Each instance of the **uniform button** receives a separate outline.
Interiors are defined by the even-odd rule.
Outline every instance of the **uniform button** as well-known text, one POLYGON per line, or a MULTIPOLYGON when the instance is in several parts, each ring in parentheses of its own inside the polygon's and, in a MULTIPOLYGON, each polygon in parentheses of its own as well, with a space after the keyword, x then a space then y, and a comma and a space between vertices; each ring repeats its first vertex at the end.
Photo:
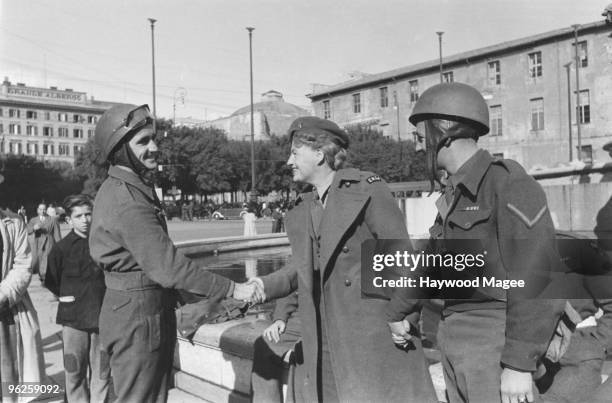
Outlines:
POLYGON ((348 287, 352 284, 350 280, 346 279, 344 283, 346 284, 344 285, 348 287))
POLYGON ((349 252, 349 248, 346 246, 345 245, 342 249, 342 250, 344 253, 348 253, 349 252))

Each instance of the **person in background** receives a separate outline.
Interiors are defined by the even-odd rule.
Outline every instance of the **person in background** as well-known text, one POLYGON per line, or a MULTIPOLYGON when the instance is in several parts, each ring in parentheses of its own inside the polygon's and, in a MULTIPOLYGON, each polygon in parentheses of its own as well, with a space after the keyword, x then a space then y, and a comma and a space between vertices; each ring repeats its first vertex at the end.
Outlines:
POLYGON ((25 208, 22 204, 16 213, 23 219, 25 225, 26 223, 26 226, 28 221, 27 218, 27 213, 25 208))
POLYGON ((62 325, 62 331, 66 395, 67 402, 107 402, 110 383, 110 369, 106 353, 101 350, 98 319, 105 291, 103 271, 95 264, 90 255, 88 242, 93 202, 90 196, 81 194, 69 196, 65 199, 63 204, 71 231, 53 247, 49 255, 47 274, 45 280, 45 285, 59 300, 56 323, 62 325))
MULTIPOLYGON (((300 321, 297 313, 298 293, 292 293, 287 297, 277 300, 272 316, 272 323, 264 330, 262 336, 255 340, 253 354, 253 365, 251 378, 253 403, 283 403, 282 386, 283 371, 288 367, 298 365, 303 362, 300 346, 296 346, 300 339, 300 321), (295 357, 297 352, 300 357, 295 357)), ((302 400, 293 396, 300 391, 294 387, 293 381, 294 377, 288 377, 288 396, 287 401, 302 400)))
POLYGON ((281 210, 280 206, 276 206, 272 214, 273 221, 272 232, 273 233, 279 233, 283 231, 283 214, 281 210))
POLYGON ((60 228, 58 221, 55 217, 50 217, 47 213, 47 207, 44 203, 40 203, 37 209, 37 216, 32 218, 29 222, 27 229, 30 241, 32 252, 32 273, 38 273, 42 284, 44 280, 46 272, 48 255, 53 246, 61 239, 60 228))
POLYGON ((242 214, 242 218, 244 222, 244 227, 243 236, 248 237, 257 235, 256 224, 257 217, 255 213, 255 209, 253 205, 249 204, 246 208, 245 214, 242 214))
POLYGON ((54 204, 53 203, 49 203, 49 205, 47 208, 46 212, 49 217, 53 217, 57 216, 57 210, 54 204))
POLYGON ((21 218, 15 214, 5 211, 0 211, 0 252, 1 256, 0 305, 0 357, 2 364, 0 368, 0 378, 2 382, 2 402, 14 402, 23 401, 18 394, 9 394, 6 386, 28 383, 39 384, 45 380, 45 368, 41 337, 37 313, 33 305, 27 290, 31 277, 31 264, 32 258, 28 242, 26 230, 21 218))

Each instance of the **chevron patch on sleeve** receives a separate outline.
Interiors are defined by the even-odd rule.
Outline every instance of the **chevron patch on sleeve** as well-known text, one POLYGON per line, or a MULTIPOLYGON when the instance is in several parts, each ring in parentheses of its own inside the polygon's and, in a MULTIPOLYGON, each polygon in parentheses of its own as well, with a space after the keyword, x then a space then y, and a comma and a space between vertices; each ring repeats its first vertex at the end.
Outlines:
POLYGON ((514 205, 508 202, 507 208, 516 216, 522 221, 524 222, 527 227, 531 229, 544 215, 548 208, 545 204, 537 213, 533 218, 530 218, 518 208, 514 205))

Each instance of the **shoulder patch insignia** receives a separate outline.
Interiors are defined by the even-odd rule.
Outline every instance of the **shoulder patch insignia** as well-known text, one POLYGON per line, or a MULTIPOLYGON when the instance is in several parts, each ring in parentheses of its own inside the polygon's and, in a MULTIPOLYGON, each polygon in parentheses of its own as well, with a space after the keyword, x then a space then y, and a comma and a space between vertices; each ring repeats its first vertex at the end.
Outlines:
POLYGON ((548 208, 547 205, 543 206, 535 216, 531 219, 528 217, 514 205, 508 202, 507 208, 522 221, 524 222, 527 227, 531 229, 544 215, 548 208))
POLYGON ((371 183, 382 181, 381 177, 378 175, 373 175, 369 177, 365 180, 370 184, 373 184, 371 183))

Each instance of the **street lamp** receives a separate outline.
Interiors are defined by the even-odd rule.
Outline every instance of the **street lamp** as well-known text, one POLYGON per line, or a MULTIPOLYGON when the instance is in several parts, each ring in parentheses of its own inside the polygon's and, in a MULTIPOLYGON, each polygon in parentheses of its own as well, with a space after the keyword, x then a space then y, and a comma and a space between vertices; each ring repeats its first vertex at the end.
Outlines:
POLYGON ((573 151, 572 146, 573 148, 572 129, 572 118, 571 95, 571 81, 570 74, 571 66, 572 62, 568 62, 563 66, 566 68, 567 78, 567 86, 568 108, 568 120, 569 142, 569 161, 571 162, 573 158, 573 151))
POLYGON ((442 31, 437 31, 436 34, 438 35, 439 43, 439 67, 440 79, 440 83, 444 82, 443 81, 443 72, 442 53, 442 35, 445 33, 442 31))
POLYGON ((580 62, 578 48, 578 29, 580 26, 579 24, 575 24, 571 26, 574 30, 575 61, 576 83, 576 113, 577 135, 578 161, 582 161, 581 136, 580 96, 579 72, 580 62))
POLYGON ((152 18, 148 18, 149 22, 150 22, 151 32, 152 59, 152 83, 153 105, 152 103, 153 109, 153 125, 154 133, 157 133, 156 128, 157 128, 156 119, 156 96, 155 73, 155 58, 154 35, 154 25, 157 20, 152 18))
POLYGON ((402 152, 402 147, 400 133, 400 112, 398 100, 397 95, 397 91, 393 90, 394 104, 394 109, 396 109, 397 123, 397 133, 399 152, 399 159, 400 169, 399 173, 400 177, 399 176, 400 183, 402 180, 402 168, 401 166, 403 157, 402 152))
POLYGON ((251 149, 251 178, 252 182, 251 191, 250 197, 251 201, 255 201, 257 196, 255 188, 255 160, 254 137, 254 117, 253 94, 253 73, 252 50, 252 31, 256 28, 252 27, 246 27, 249 35, 249 50, 250 72, 250 109, 251 113, 250 118, 251 149))
POLYGON ((184 105, 184 103, 185 97, 187 93, 186 89, 182 87, 178 87, 175 91, 174 93, 173 100, 173 126, 177 125, 176 124, 176 104, 177 94, 178 94, 181 104, 184 105))

